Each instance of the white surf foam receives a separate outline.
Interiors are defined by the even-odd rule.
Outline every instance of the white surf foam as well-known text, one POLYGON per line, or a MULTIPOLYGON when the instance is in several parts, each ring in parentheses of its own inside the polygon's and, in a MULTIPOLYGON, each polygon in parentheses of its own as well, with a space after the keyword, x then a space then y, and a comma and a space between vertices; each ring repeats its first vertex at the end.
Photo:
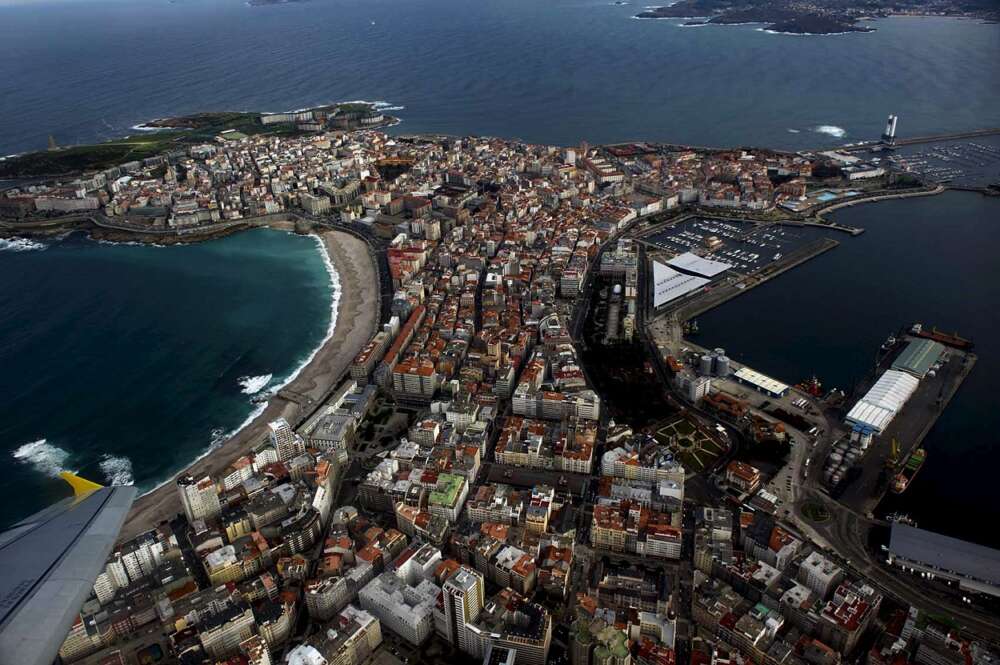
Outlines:
POLYGON ((838 126, 830 125, 819 125, 811 129, 812 132, 828 135, 837 138, 843 138, 846 134, 846 130, 838 126))
POLYGON ((296 378, 299 374, 315 357, 318 352, 334 334, 338 316, 339 304, 341 296, 341 288, 340 277, 331 259, 324 240, 320 235, 312 234, 311 236, 316 242, 328 274, 332 294, 330 319, 325 337, 320 343, 290 375, 277 387, 278 391, 296 378))
POLYGON ((774 35, 810 37, 809 36, 819 37, 843 35, 854 34, 865 34, 867 33, 856 31, 837 32, 825 33, 803 33, 778 31, 762 28, 757 28, 758 31, 774 35))
POLYGON ((12 452, 13 457, 21 463, 30 465, 40 472, 50 476, 57 477, 60 472, 66 470, 65 465, 70 456, 70 452, 48 443, 46 439, 40 439, 21 446, 12 452))
POLYGON ((105 476, 106 480, 112 485, 118 486, 133 485, 134 483, 133 469, 131 460, 126 457, 120 457, 104 454, 99 464, 101 470, 105 476))
POLYGON ((258 393, 269 384, 273 377, 273 374, 268 374, 253 376, 246 376, 238 378, 238 383, 241 387, 242 392, 247 395, 254 395, 258 393))
POLYGON ((174 127, 165 127, 151 126, 144 124, 138 124, 130 127, 131 130, 146 132, 157 132, 176 131, 180 131, 184 128, 174 127))
POLYGON ((166 248, 172 246, 163 244, 147 242, 133 241, 112 241, 104 239, 96 239, 87 237, 88 239, 100 245, 119 246, 128 246, 149 247, 166 248))
POLYGON ((47 245, 43 243, 25 238, 9 238, 11 239, 0 238, 0 251, 13 251, 17 252, 32 251, 40 251, 46 249, 47 245))
POLYGON ((797 134, 801 132, 801 130, 790 128, 789 128, 786 130, 790 133, 797 134))

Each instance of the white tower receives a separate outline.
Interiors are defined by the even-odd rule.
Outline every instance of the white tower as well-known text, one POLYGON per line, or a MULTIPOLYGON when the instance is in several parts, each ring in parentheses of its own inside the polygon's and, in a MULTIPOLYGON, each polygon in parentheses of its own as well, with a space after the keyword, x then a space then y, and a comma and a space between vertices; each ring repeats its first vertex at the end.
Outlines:
POLYGON ((882 137, 882 142, 890 144, 894 143, 895 139, 898 117, 891 113, 888 117, 886 127, 882 137))

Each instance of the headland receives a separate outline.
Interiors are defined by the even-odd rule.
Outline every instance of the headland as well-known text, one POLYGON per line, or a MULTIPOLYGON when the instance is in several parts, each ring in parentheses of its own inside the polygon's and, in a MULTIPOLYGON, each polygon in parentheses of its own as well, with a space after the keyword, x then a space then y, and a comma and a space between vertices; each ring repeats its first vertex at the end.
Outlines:
POLYGON ((974 17, 994 22, 998 15, 996 10, 985 9, 980 4, 960 1, 941 3, 934 7, 916 3, 861 3, 844 0, 819 6, 786 1, 768 2, 756 0, 680 0, 668 5, 648 8, 634 16, 640 19, 686 19, 685 26, 762 24, 765 31, 777 34, 800 35, 825 35, 873 32, 875 28, 865 24, 869 19, 912 12, 941 15, 974 17))

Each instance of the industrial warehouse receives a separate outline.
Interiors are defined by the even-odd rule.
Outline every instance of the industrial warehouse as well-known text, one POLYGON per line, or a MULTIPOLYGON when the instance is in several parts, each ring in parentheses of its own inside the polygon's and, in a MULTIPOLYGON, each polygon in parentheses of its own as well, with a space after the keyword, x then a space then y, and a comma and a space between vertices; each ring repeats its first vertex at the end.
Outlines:
POLYGON ((918 528, 899 522, 893 522, 891 529, 889 548, 889 563, 939 578, 955 582, 965 591, 1000 597, 1000 550, 990 548, 918 528))
POLYGON ((910 398, 917 389, 921 380, 929 376, 934 377, 934 368, 938 366, 945 354, 945 347, 938 342, 926 339, 914 339, 909 342, 890 367, 855 405, 846 416, 846 421, 856 434, 864 438, 881 434, 910 398))

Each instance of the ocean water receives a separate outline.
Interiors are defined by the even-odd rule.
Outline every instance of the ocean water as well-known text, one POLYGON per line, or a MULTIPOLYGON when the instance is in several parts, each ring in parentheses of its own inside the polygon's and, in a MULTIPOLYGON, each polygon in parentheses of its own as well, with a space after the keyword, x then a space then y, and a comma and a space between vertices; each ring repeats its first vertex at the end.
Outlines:
POLYGON ((385 100, 403 120, 397 131, 492 135, 565 145, 645 139, 705 145, 764 145, 789 148, 826 146, 878 136, 889 112, 900 114, 900 136, 1000 125, 1000 86, 996 85, 1000 52, 1000 26, 943 18, 879 19, 876 33, 823 36, 768 35, 754 26, 684 28, 681 21, 632 19, 646 1, 617 7, 609 0, 317 0, 255 8, 237 0, 0 0, 0 155, 46 147, 49 134, 63 145, 120 136, 133 126, 153 118, 209 110, 287 110, 336 100, 385 100))
POLYGON ((1000 311, 1000 283, 995 272, 1000 251, 1000 200, 973 193, 950 192, 936 197, 886 201, 844 209, 830 215, 835 221, 867 229, 862 236, 833 235, 842 245, 700 317, 700 344, 725 347, 729 355, 785 382, 796 383, 815 374, 828 387, 850 388, 870 371, 876 351, 889 334, 916 321, 960 334, 976 342, 977 364, 924 441, 929 459, 906 492, 883 503, 883 510, 908 512, 920 526, 1000 548, 1000 532, 982 526, 997 521, 995 471, 1000 460, 1000 412, 996 407, 994 380, 1000 373, 1000 311))
POLYGON ((270 230, 256 230, 197 245, 165 247, 100 244, 75 235, 54 243, 0 242, 0 457, 3 467, 0 489, 0 526, 66 495, 67 487, 54 476, 64 468, 101 482, 134 483, 142 490, 152 488, 208 449, 216 439, 240 426, 259 407, 250 401, 253 394, 276 390, 327 336, 335 294, 317 239, 270 230))

